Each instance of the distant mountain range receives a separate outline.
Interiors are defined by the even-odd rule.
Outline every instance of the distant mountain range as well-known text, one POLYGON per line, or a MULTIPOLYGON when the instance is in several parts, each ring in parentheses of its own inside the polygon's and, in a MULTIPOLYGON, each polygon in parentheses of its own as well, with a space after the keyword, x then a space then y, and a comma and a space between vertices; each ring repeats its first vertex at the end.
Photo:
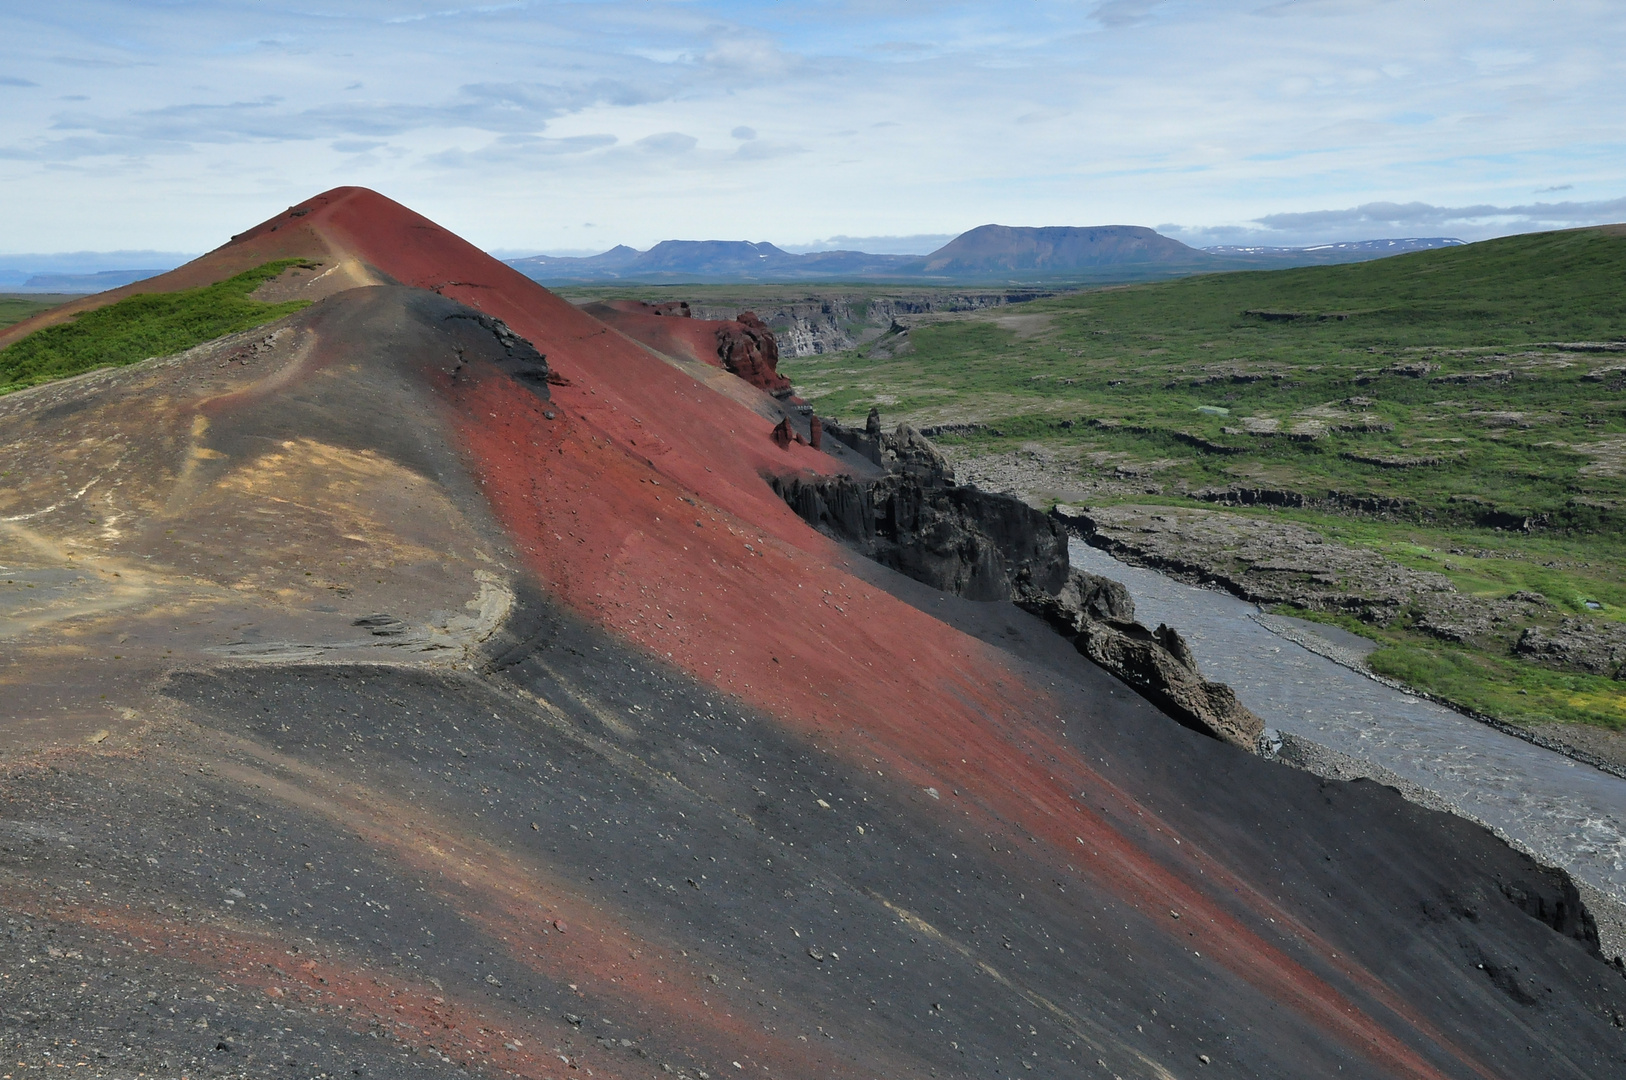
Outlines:
POLYGON ((92 293, 103 291, 157 275, 191 260, 190 254, 147 250, 126 251, 50 253, 0 255, 0 292, 92 293))
POLYGON ((922 262, 919 255, 880 255, 840 250, 793 255, 768 242, 667 240, 644 252, 622 245, 598 255, 584 258, 541 256, 509 260, 509 264, 542 284, 628 281, 639 282, 771 282, 813 280, 900 279, 912 276, 911 268, 922 262))
POLYGON ((67 294, 101 292, 159 275, 174 267, 161 267, 123 270, 113 270, 87 274, 69 274, 51 273, 27 275, 22 281, 12 285, 0 278, 0 288, 8 288, 12 291, 67 294))
POLYGON ((1225 270, 1270 268, 1368 260, 1401 253, 1462 244, 1451 238, 1414 238, 1352 242, 1301 247, 1216 247, 1196 249, 1142 226, 1030 227, 987 225, 972 229, 927 255, 883 255, 852 251, 828 251, 794 255, 770 243, 668 240, 642 252, 623 244, 593 257, 533 256, 507 262, 542 284, 645 283, 781 283, 823 281, 877 281, 936 284, 1130 281, 1225 270))
MULTIPOLYGON (((642 252, 624 245, 590 257, 537 256, 508 260, 509 264, 542 284, 877 282, 908 284, 1059 284, 1141 280, 1223 270, 1254 269, 1360 261, 1463 243, 1452 238, 1411 238, 1350 242, 1300 247, 1220 246, 1197 249, 1144 227, 1124 226, 1030 228, 987 225, 968 231, 926 255, 874 254, 856 251, 788 252, 770 243, 668 240, 642 252)), ((183 254, 146 251, 0 256, 0 292, 96 293, 155 276, 189 259, 183 254)))

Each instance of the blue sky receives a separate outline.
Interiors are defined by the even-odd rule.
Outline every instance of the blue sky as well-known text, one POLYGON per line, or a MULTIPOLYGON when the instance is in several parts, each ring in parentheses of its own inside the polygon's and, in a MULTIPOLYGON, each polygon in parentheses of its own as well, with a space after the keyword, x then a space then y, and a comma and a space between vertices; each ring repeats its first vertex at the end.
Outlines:
POLYGON ((736 3, 719 0, 601 2, 59 0, 58 4, 9 4, 0 67, 0 252, 132 249, 205 250, 290 203, 337 184, 366 184, 409 204, 489 249, 583 252, 670 238, 724 238, 887 247, 884 237, 951 235, 979 224, 1147 224, 1193 243, 1301 243, 1411 235, 1481 236, 1626 218, 1626 5, 1614 0, 1114 0, 969 3, 872 0, 736 3))

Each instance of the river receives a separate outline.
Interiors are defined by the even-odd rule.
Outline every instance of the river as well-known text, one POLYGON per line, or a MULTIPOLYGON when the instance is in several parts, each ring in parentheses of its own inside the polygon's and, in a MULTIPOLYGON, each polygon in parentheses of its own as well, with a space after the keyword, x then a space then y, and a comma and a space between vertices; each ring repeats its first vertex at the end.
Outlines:
POLYGON ((1072 566, 1122 582, 1132 593, 1139 621, 1151 627, 1165 622, 1186 637, 1205 677, 1226 683, 1271 728, 1381 767, 1434 797, 1419 800, 1446 807, 1483 824, 1544 863, 1565 868, 1576 880, 1599 922, 1608 955, 1618 955, 1626 945, 1626 781, 1514 737, 1437 704, 1383 684, 1298 645, 1256 621, 1261 609, 1228 593, 1187 586, 1150 569, 1130 566, 1075 539, 1069 544, 1072 566))

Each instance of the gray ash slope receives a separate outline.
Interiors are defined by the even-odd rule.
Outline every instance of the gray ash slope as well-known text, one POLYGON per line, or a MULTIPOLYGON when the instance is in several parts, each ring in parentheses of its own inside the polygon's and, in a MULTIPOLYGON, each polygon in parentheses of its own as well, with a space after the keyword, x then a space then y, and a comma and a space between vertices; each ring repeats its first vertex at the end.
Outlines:
MULTIPOLYGON (((1178 943, 1168 910, 1142 910, 1055 874, 1042 855, 962 829, 950 791, 904 795, 533 596, 490 649, 489 675, 408 672, 379 666, 232 669, 176 674, 167 690, 186 716, 132 757, 70 755, 10 780, 0 840, 0 874, 55 882, 53 903, 4 912, 9 974, 0 1028, 8 1060, 87 1060, 94 1074, 262 1075, 283 1069, 386 1076, 508 1068, 533 1050, 614 1076, 672 1069, 721 1076, 758 1041, 789 1038, 832 1072, 883 1075, 1188 1075, 1201 1064, 1220 1076, 1390 1075, 1178 943), (618 985, 613 968, 569 987, 549 975, 549 950, 574 950, 623 924, 670 955, 668 973, 739 1018, 740 1042, 710 1045, 671 1008, 618 985), (518 904, 536 909, 527 936, 504 933, 466 878, 477 867, 512 877, 518 904), (399 1032, 423 993, 442 1000, 426 1040, 399 1032), (279 992, 251 993, 221 968, 253 972, 279 992), (432 841, 455 844, 464 858, 423 854, 432 841), (151 938, 160 909, 173 937, 151 938), (227 946, 228 930, 266 947, 227 946)), ((1374 783, 1339 784, 1277 766, 1182 729, 1086 663, 1040 622, 1010 605, 963 601, 859 560, 854 569, 901 598, 1012 654, 1012 663, 1055 691, 1070 740, 1143 805, 1247 880, 1268 885, 1306 927, 1377 978, 1408 1013, 1393 1016, 1374 987, 1301 953, 1327 982, 1390 1023, 1439 1075, 1609 1076, 1626 1067, 1626 982, 1592 952, 1571 889, 1476 826, 1415 807, 1374 783)), ((1136 802, 1101 808, 1133 836, 1136 802)))

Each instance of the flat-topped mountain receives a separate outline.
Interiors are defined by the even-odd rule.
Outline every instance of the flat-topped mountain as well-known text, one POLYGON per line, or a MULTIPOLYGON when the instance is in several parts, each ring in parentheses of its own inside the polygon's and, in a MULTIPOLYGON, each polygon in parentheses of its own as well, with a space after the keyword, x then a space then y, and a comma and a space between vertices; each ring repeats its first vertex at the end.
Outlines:
POLYGON ((1151 267, 1185 270, 1219 268, 1221 264, 1211 256, 1142 226, 1058 227, 1015 227, 989 224, 967 231, 925 258, 920 272, 957 277, 1002 275, 1020 277, 1094 274, 1108 268, 1151 267))

